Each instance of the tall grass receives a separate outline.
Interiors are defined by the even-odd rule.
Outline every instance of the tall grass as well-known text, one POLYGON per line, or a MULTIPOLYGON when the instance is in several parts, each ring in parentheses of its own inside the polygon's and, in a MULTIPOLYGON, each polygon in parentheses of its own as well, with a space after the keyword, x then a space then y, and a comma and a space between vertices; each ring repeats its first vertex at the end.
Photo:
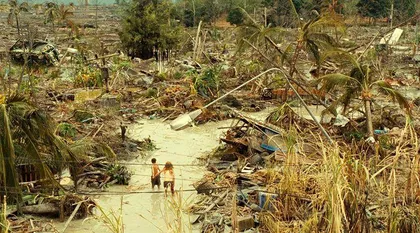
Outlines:
POLYGON ((10 223, 7 219, 6 213, 7 207, 6 196, 3 196, 2 210, 0 218, 0 232, 5 233, 9 233, 10 223))
POLYGON ((100 211, 101 215, 98 217, 112 233, 124 233, 123 213, 122 212, 123 200, 123 196, 121 196, 120 206, 118 210, 118 212, 116 212, 112 210, 108 212, 105 211, 101 206, 97 205, 96 204, 96 208, 100 211))
POLYGON ((379 143, 373 145, 358 141, 349 144, 339 143, 327 143, 320 137, 314 135, 298 133, 291 127, 290 131, 285 133, 285 141, 289 148, 285 160, 276 164, 265 173, 268 189, 277 193, 279 197, 271 211, 260 214, 260 219, 262 232, 323 232, 336 233, 347 232, 351 233, 384 232, 420 232, 419 205, 420 201, 419 156, 419 148, 417 135, 408 121, 406 128, 402 129, 397 138, 390 136, 394 140, 389 140, 390 146, 384 149, 379 143), (301 144, 302 142, 309 143, 315 151, 306 155, 304 150, 297 151, 293 144, 301 144), (312 161, 311 165, 302 161, 312 161))
POLYGON ((183 233, 192 232, 192 226, 189 219, 190 215, 188 207, 191 205, 192 197, 194 196, 190 196, 184 199, 182 189, 171 196, 169 194, 164 203, 164 208, 163 217, 165 221, 166 225, 166 232, 177 233, 183 233))

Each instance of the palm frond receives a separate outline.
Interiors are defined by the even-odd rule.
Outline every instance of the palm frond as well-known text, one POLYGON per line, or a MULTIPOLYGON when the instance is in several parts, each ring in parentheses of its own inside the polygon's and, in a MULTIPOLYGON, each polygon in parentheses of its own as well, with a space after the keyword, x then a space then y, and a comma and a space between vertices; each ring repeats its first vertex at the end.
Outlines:
POLYGON ((258 23, 253 17, 251 17, 245 9, 239 7, 239 8, 245 16, 246 17, 245 20, 245 24, 248 26, 253 27, 259 30, 263 30, 262 29, 263 26, 258 23))
POLYGON ((283 53, 281 57, 281 64, 283 64, 285 60, 289 62, 292 57, 293 53, 293 43, 290 43, 286 48, 283 53))
POLYGON ((337 86, 341 86, 344 87, 348 86, 351 82, 355 82, 360 83, 354 78, 340 73, 336 73, 334 74, 328 74, 323 76, 318 79, 317 80, 318 83, 322 83, 323 85, 321 89, 326 90, 324 91, 328 92, 337 86))
POLYGON ((26 135, 29 140, 26 140, 25 150, 27 153, 29 161, 31 161, 32 164, 36 164, 37 171, 40 176, 41 179, 46 179, 50 181, 53 185, 58 187, 59 183, 55 180, 52 173, 50 169, 45 161, 45 158, 41 155, 37 146, 37 141, 34 137, 33 132, 27 128, 26 128, 22 131, 24 131, 26 135))
POLYGON ((307 40, 310 41, 311 41, 321 47, 326 48, 336 47, 337 46, 337 42, 331 36, 326 33, 315 32, 311 32, 307 34, 307 40))
MULTIPOLYGON (((10 121, 4 123, 11 128, 10 132, 14 148, 17 148, 16 153, 12 150, 16 157, 33 161, 33 164, 40 177, 51 181, 53 185, 59 186, 58 182, 56 182, 53 176, 53 172, 60 172, 64 167, 68 166, 72 170, 77 166, 82 157, 73 153, 63 141, 58 136, 54 134, 55 123, 47 114, 31 104, 21 95, 14 94, 7 98, 4 107, 4 114, 10 121)), ((2 141, 5 137, 4 134, 0 134, 2 141)), ((6 126, 0 125, 1 128, 6 126)))
POLYGON ((17 3, 18 4, 16 0, 9 0, 9 5, 12 9, 13 8, 17 7, 17 3))
POLYGON ((87 159, 88 152, 93 152, 99 156, 104 156, 111 161, 116 159, 116 155, 112 149, 107 145, 105 143, 95 142, 94 140, 90 139, 84 139, 76 141, 74 143, 69 146, 69 148, 73 153, 78 155, 83 156, 87 159))
POLYGON ((16 198, 15 202, 21 200, 21 192, 20 192, 15 163, 15 153, 10 125, 9 117, 7 113, 7 109, 5 104, 0 104, 0 129, 1 127, 0 136, 0 164, 1 182, 5 188, 5 193, 7 196, 9 191, 11 196, 16 198))
MULTIPOLYGON (((288 32, 282 28, 278 27, 270 27, 270 25, 266 27, 260 24, 247 13, 244 9, 240 8, 243 12, 246 17, 245 21, 242 26, 237 27, 238 35, 238 41, 237 52, 242 52, 249 44, 244 41, 244 39, 256 47, 260 47, 267 44, 262 43, 267 43, 273 45, 283 38, 283 34, 288 32), (272 38, 273 38, 277 41, 275 43, 272 38)), ((282 54, 279 48, 275 49, 282 54)))
POLYGON ((323 30, 324 30, 327 28, 336 28, 338 32, 345 34, 345 26, 342 19, 335 17, 331 17, 331 15, 327 15, 329 14, 325 15, 321 15, 323 16, 317 18, 316 20, 312 22, 310 26, 312 31, 323 30))
POLYGON ((383 80, 379 80, 371 84, 372 87, 373 85, 377 86, 380 92, 392 97, 393 101, 397 102, 400 106, 402 108, 406 109, 407 113, 411 114, 411 108, 410 104, 406 98, 399 92, 393 88, 390 84, 383 80))
POLYGON ((306 45, 307 49, 307 51, 313 55, 315 59, 315 61, 317 65, 320 65, 321 61, 319 47, 312 41, 307 41, 306 45))
POLYGON ((19 10, 24 12, 28 12, 30 7, 28 3, 26 2, 24 2, 19 5, 19 10))
POLYGON ((324 52, 321 57, 321 63, 325 62, 328 59, 332 59, 340 62, 344 64, 342 65, 346 65, 347 64, 352 66, 350 67, 355 67, 362 71, 361 65, 360 64, 354 56, 350 53, 346 51, 338 49, 331 49, 333 50, 324 51, 324 52))

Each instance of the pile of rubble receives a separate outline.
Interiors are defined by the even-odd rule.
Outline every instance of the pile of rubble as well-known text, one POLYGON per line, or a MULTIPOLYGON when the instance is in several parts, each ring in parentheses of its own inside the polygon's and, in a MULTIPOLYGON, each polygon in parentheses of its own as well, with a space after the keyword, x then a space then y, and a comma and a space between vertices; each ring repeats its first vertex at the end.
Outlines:
POLYGON ((259 216, 269 212, 276 206, 272 203, 280 196, 269 186, 270 173, 264 168, 271 164, 284 162, 289 147, 282 136, 282 130, 278 127, 269 123, 263 123, 235 112, 237 120, 229 128, 225 135, 221 140, 224 144, 213 153, 209 159, 208 166, 209 173, 201 180, 195 184, 196 191, 205 195, 201 195, 201 200, 197 202, 191 207, 191 211, 194 215, 193 224, 202 223, 203 232, 230 232, 234 227, 241 232, 254 229, 259 225, 259 216))

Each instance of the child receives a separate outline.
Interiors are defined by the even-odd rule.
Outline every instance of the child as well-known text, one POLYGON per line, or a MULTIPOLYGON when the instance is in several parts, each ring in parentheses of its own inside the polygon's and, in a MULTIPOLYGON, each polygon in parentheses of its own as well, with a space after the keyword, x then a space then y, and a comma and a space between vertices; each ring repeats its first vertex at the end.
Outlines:
POLYGON ((158 189, 160 189, 160 185, 161 183, 160 178, 160 174, 161 170, 160 170, 158 165, 156 163, 156 159, 154 158, 153 157, 151 161, 152 163, 152 168, 151 166, 152 172, 151 180, 152 186, 153 191, 156 184, 158 187, 158 189))
POLYGON ((174 195, 175 191, 174 193, 175 174, 174 176, 173 166, 172 163, 168 161, 166 163, 164 168, 159 174, 163 172, 164 174, 164 181, 165 195, 167 195, 167 190, 168 186, 170 186, 172 195, 174 195))

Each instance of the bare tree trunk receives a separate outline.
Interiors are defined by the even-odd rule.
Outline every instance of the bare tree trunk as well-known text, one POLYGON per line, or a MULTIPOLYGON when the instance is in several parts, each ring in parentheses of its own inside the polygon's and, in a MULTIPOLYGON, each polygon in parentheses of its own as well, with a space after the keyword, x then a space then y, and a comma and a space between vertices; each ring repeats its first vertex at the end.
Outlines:
POLYGON ((265 6, 264 9, 264 27, 267 27, 267 10, 265 6))
POLYGON ((28 60, 26 56, 24 59, 25 60, 23 65, 22 68, 21 72, 19 76, 18 82, 17 84, 16 93, 19 93, 21 88, 21 83, 22 85, 23 78, 27 63, 27 59, 28 60))
POLYGON ((364 99, 365 111, 366 117, 366 121, 367 129, 369 137, 373 137, 374 136, 373 129, 372 117, 371 108, 371 104, 369 99, 365 100, 364 99))
POLYGON ((195 26, 196 22, 196 13, 195 4, 195 0, 192 0, 193 14, 193 28, 195 26))
POLYGON ((196 60, 199 55, 198 53, 197 55, 197 51, 199 48, 199 38, 201 27, 202 21, 200 21, 197 29, 196 37, 194 45, 193 56, 193 61, 197 61, 196 60))

